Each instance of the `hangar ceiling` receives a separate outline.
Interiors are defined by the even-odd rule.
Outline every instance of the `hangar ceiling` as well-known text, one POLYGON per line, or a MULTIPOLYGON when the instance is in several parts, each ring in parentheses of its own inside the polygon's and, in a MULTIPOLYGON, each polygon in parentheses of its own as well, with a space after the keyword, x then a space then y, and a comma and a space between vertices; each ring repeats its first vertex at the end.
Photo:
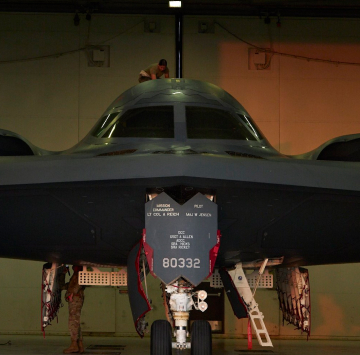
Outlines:
POLYGON ((135 14, 173 14, 177 11, 185 15, 226 15, 249 16, 285 16, 308 17, 360 17, 360 2, 356 0, 254 0, 183 0, 181 10, 170 9, 168 5, 168 0, 58 0, 0 0, 0 12, 25 12, 74 13, 77 11, 80 13, 90 13, 135 14))

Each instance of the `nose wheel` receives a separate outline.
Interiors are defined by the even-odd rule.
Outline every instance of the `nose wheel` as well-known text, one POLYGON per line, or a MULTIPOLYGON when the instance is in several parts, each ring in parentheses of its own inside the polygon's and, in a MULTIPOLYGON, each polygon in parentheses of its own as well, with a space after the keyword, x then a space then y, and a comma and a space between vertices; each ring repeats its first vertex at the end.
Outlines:
POLYGON ((171 355, 172 351, 172 331, 170 323, 166 320, 157 320, 152 323, 151 329, 151 343, 150 347, 151 351, 151 355, 171 355))
POLYGON ((212 355, 212 339, 211 326, 207 321, 203 320, 198 320, 193 323, 191 330, 191 355, 212 355))
MULTIPOLYGON (((167 320, 157 320, 152 324, 151 331, 151 355, 172 355, 172 330, 170 324, 167 320)), ((212 336, 210 324, 204 320, 198 320, 193 323, 191 330, 191 355, 212 355, 212 336)))

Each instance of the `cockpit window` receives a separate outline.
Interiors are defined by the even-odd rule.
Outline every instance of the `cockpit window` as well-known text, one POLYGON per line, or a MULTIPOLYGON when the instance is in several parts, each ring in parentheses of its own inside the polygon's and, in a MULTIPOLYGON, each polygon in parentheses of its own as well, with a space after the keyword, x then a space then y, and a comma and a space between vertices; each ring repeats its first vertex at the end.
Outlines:
POLYGON ((245 126, 257 139, 261 140, 265 139, 264 138, 261 133, 261 132, 254 122, 247 116, 242 114, 238 114, 242 122, 245 126))
POLYGON ((174 117, 173 106, 152 106, 148 107, 138 108, 127 110, 106 132, 102 138, 121 137, 155 138, 174 138, 174 117))
POLYGON ((187 106, 186 109, 187 137, 191 139, 220 139, 243 140, 248 140, 255 141, 259 139, 254 133, 254 132, 248 129, 242 121, 228 111, 225 110, 207 107, 201 107, 187 106))
POLYGON ((105 131, 108 126, 112 121, 119 113, 120 112, 116 112, 114 113, 108 114, 102 117, 101 119, 94 128, 92 132, 92 135, 96 137, 98 137, 105 131))

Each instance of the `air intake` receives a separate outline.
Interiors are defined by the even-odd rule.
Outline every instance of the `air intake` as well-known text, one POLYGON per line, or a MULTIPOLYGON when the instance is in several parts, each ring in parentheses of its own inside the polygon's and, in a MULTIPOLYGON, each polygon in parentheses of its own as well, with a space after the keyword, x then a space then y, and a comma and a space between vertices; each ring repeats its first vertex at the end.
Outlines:
POLYGON ((137 151, 137 149, 128 149, 126 150, 114 151, 101 154, 97 155, 100 156, 113 156, 124 155, 131 154, 137 151))
POLYGON ((194 154, 202 154, 199 152, 195 151, 191 149, 187 149, 183 150, 170 150, 158 151, 154 151, 153 154, 179 154, 183 155, 194 154))
POLYGON ((247 158, 264 159, 263 157, 258 156, 251 154, 237 152, 231 151, 226 151, 227 154, 235 157, 247 158))

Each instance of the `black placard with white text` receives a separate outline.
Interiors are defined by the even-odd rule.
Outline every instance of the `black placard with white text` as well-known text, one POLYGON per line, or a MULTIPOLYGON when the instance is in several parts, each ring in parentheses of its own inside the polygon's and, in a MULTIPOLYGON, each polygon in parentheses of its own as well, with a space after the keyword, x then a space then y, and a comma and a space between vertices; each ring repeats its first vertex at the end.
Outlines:
POLYGON ((194 285, 198 284, 209 275, 210 264, 209 257, 209 252, 217 243, 217 205, 200 193, 196 195, 184 204, 180 205, 165 193, 162 193, 154 199, 145 204, 145 216, 146 242, 153 250, 153 271, 165 284, 169 284, 181 276, 186 279, 194 285))

